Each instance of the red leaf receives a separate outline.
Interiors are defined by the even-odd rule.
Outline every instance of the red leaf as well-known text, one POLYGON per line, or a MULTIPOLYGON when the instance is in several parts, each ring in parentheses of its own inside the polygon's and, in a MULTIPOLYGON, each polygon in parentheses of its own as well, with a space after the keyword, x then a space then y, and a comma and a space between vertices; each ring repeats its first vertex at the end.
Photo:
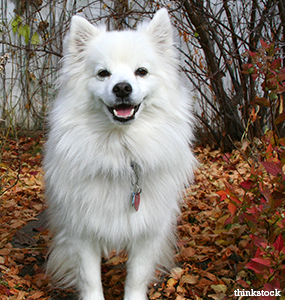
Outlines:
POLYGON ((246 209, 246 211, 252 214, 255 214, 260 212, 260 211, 257 207, 253 206, 254 207, 250 207, 246 209))
POLYGON ((271 71, 275 71, 281 68, 281 58, 279 58, 275 60, 271 63, 270 68, 271 71))
POLYGON ((229 162, 230 162, 230 153, 225 153, 227 154, 224 154, 222 158, 223 158, 224 161, 229 162))
POLYGON ((242 203, 236 195, 230 195, 230 200, 237 204, 242 204, 242 203))
POLYGON ((258 263, 262 265, 269 266, 271 266, 271 263, 269 259, 265 259, 261 257, 256 257, 251 259, 253 260, 251 261, 258 263))
POLYGON ((257 54, 256 52, 249 51, 249 53, 250 57, 254 57, 258 55, 257 54))
POLYGON ((266 49, 267 49, 271 46, 265 42, 261 39, 260 40, 261 46, 266 49))
POLYGON ((247 190, 251 189, 254 183, 252 180, 247 180, 245 181, 244 181, 240 184, 242 188, 246 189, 247 190))
POLYGON ((272 193, 272 197, 273 203, 271 204, 274 209, 278 207, 282 206, 283 203, 285 198, 285 194, 281 192, 275 191, 272 193))
POLYGON ((246 289, 250 288, 250 286, 247 282, 240 278, 238 280, 237 278, 237 283, 241 285, 243 288, 248 288, 246 289))
POLYGON ((253 242, 255 246, 260 247, 262 243, 263 244, 265 241, 266 240, 262 237, 261 237, 251 234, 250 237, 253 242))
POLYGON ((274 176, 276 176, 282 172, 282 169, 280 165, 274 162, 262 162, 262 164, 268 173, 269 173, 274 176))
POLYGON ((221 200, 222 201, 223 201, 228 198, 228 193, 226 191, 222 190, 217 192, 216 193, 220 196, 221 200))
POLYGON ((276 250, 281 251, 283 249, 284 245, 284 241, 281 234, 277 237, 277 238, 275 242, 273 243, 273 247, 274 246, 276 250))
POLYGON ((228 202, 228 208, 231 214, 231 215, 235 215, 236 209, 237 211, 237 206, 234 204, 230 202, 229 204, 228 202))
POLYGON ((256 74, 252 74, 252 78, 254 82, 257 78, 259 76, 256 74))
POLYGON ((285 68, 281 68, 283 69, 279 70, 278 75, 277 74, 278 81, 282 81, 285 80, 285 68))
POLYGON ((245 267, 254 271, 255 273, 260 274, 264 274, 264 266, 256 262, 250 261, 252 262, 247 263, 245 267))

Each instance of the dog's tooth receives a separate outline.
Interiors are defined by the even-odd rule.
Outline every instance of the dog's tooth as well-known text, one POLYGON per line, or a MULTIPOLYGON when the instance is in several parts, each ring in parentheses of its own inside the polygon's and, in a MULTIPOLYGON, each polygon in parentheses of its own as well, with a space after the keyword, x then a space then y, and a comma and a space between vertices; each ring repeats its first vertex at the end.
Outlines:
POLYGON ((114 108, 113 110, 114 114, 117 118, 118 114, 117 112, 114 108))

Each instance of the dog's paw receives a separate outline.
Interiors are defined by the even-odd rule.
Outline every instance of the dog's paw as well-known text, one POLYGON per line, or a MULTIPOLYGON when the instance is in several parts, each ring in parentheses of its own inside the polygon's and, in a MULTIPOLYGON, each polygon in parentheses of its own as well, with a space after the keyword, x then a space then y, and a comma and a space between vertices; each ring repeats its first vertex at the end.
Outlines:
POLYGON ((81 294, 81 299, 84 300, 105 300, 103 294, 100 292, 88 292, 84 293, 82 296, 81 294))
POLYGON ((129 292, 125 294, 124 300, 148 300, 147 294, 144 292, 140 291, 136 291, 132 290, 134 291, 129 291, 129 292))

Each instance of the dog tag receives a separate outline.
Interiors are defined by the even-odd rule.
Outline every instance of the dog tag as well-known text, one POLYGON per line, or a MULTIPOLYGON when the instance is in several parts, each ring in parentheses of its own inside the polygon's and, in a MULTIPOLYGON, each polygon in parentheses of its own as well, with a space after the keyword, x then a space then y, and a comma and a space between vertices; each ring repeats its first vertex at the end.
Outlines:
POLYGON ((133 193, 132 196, 132 206, 136 209, 134 210, 138 211, 140 203, 140 193, 133 193))
POLYGON ((133 162, 131 165, 131 167, 134 173, 135 178, 135 182, 132 182, 133 187, 132 200, 132 205, 136 211, 138 211, 140 203, 140 195, 142 191, 142 189, 140 185, 139 184, 139 166, 135 163, 133 162))

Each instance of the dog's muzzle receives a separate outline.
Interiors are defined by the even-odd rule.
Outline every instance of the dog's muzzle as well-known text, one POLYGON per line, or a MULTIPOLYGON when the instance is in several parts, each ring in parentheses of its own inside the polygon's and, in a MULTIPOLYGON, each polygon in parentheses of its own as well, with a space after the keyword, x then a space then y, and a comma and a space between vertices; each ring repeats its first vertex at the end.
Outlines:
POLYGON ((112 90, 116 97, 115 104, 113 107, 108 106, 108 109, 113 116, 114 120, 124 123, 134 119, 136 113, 139 109, 140 105, 141 104, 135 105, 132 104, 131 94, 133 89, 131 85, 127 82, 120 82, 115 85, 112 90))

